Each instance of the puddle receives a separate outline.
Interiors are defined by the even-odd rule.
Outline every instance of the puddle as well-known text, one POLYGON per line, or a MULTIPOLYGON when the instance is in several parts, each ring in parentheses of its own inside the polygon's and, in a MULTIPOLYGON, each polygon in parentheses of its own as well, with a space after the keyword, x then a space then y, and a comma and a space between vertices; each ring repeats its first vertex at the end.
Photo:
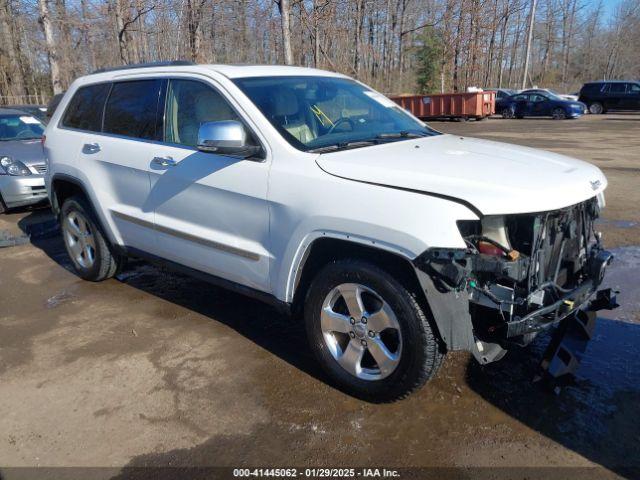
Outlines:
POLYGON ((75 296, 64 291, 51 297, 46 301, 45 305, 47 309, 55 308, 60 305, 67 302, 72 301, 75 296))
MULTIPOLYGON (((609 287, 620 292, 617 297, 620 307, 612 311, 605 311, 600 314, 609 319, 640 323, 640 246, 628 246, 614 249, 611 250, 614 255, 614 260, 607 272, 603 287, 609 287)), ((640 342, 637 347, 640 349, 640 342)))
POLYGON ((7 247, 11 247, 25 244, 29 242, 29 236, 23 233, 17 234, 13 232, 6 230, 0 230, 0 248, 7 247))
POLYGON ((626 229, 630 228, 634 228, 638 226, 638 222, 629 221, 625 220, 611 220, 603 218, 599 218, 596 222, 596 225, 618 228, 626 229))

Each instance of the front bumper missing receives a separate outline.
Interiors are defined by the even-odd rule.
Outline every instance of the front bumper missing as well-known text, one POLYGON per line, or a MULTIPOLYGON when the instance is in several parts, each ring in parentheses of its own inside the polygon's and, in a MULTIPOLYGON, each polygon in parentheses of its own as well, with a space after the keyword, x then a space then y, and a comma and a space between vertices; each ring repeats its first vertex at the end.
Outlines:
MULTIPOLYGON (((492 327, 489 335, 474 328, 473 305, 480 305, 477 287, 473 287, 472 272, 459 267, 458 261, 468 256, 464 250, 435 249, 420 256, 414 261, 418 278, 427 298, 430 308, 443 340, 450 350, 466 350, 472 352, 479 362, 488 363, 500 359, 505 353, 508 346, 514 344, 526 344, 539 332, 588 312, 614 308, 618 306, 610 289, 598 290, 607 268, 613 257, 608 251, 600 250, 595 253, 587 267, 589 274, 585 280, 570 291, 564 290, 550 303, 539 306, 533 305, 530 309, 519 316, 501 305, 495 311, 503 311, 504 323, 492 327)), ((500 275, 519 279, 526 275, 526 265, 522 260, 493 263, 484 258, 467 263, 475 267, 481 265, 485 272, 490 271, 500 275)))

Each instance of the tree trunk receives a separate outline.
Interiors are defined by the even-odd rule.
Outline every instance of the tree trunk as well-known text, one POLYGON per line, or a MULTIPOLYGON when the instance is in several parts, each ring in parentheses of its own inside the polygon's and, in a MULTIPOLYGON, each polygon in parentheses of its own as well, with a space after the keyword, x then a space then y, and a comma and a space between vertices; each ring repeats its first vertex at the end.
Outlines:
POLYGON ((22 67, 20 64, 20 57, 16 49, 13 36, 14 28, 12 28, 12 14, 9 4, 7 0, 0 0, 0 19, 1 41, 3 45, 0 46, 0 53, 8 59, 9 68, 7 73, 7 85, 8 89, 7 93, 10 95, 26 95, 27 93, 25 80, 22 67))
POLYGON ((61 78, 59 59, 57 49, 56 42, 50 16, 49 0, 38 0, 38 3, 40 16, 39 20, 42 26, 44 34, 47 53, 50 70, 51 81, 54 95, 63 92, 63 86, 61 78))
POLYGON ((521 88, 524 89, 526 88, 527 77, 528 73, 530 52, 533 35, 533 31, 535 19, 535 15, 537 0, 531 0, 531 8, 529 17, 529 21, 528 34, 525 52, 525 61, 523 71, 523 75, 521 88))
POLYGON ((281 22, 283 49, 284 61, 286 65, 293 65, 294 63, 293 53, 291 43, 290 13, 291 13, 289 0, 278 0, 278 6, 281 18, 281 22))

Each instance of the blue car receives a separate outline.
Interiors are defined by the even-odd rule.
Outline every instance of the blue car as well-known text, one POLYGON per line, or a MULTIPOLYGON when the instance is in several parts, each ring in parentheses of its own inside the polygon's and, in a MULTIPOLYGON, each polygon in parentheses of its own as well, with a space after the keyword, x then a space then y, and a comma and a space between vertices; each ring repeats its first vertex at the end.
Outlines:
POLYGON ((526 116, 550 116, 557 120, 572 118, 577 118, 583 115, 586 109, 586 105, 577 101, 566 100, 550 92, 539 92, 535 93, 522 93, 514 95, 508 98, 502 111, 503 118, 523 118, 526 116))

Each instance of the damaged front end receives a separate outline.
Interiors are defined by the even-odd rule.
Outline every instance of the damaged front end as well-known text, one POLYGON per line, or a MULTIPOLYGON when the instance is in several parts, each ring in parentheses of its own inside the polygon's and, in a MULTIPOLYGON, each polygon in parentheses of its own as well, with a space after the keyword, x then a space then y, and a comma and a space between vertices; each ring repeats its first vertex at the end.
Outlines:
POLYGON ((616 308, 615 299, 609 290, 598 290, 613 256, 602 247, 599 234, 593 225, 599 215, 601 198, 595 198, 560 210, 541 213, 489 216, 477 221, 460 221, 458 225, 468 249, 431 248, 415 260, 419 279, 427 295, 432 312, 444 339, 450 349, 470 350, 482 364, 500 359, 511 345, 526 345, 541 331, 583 311, 616 308))

